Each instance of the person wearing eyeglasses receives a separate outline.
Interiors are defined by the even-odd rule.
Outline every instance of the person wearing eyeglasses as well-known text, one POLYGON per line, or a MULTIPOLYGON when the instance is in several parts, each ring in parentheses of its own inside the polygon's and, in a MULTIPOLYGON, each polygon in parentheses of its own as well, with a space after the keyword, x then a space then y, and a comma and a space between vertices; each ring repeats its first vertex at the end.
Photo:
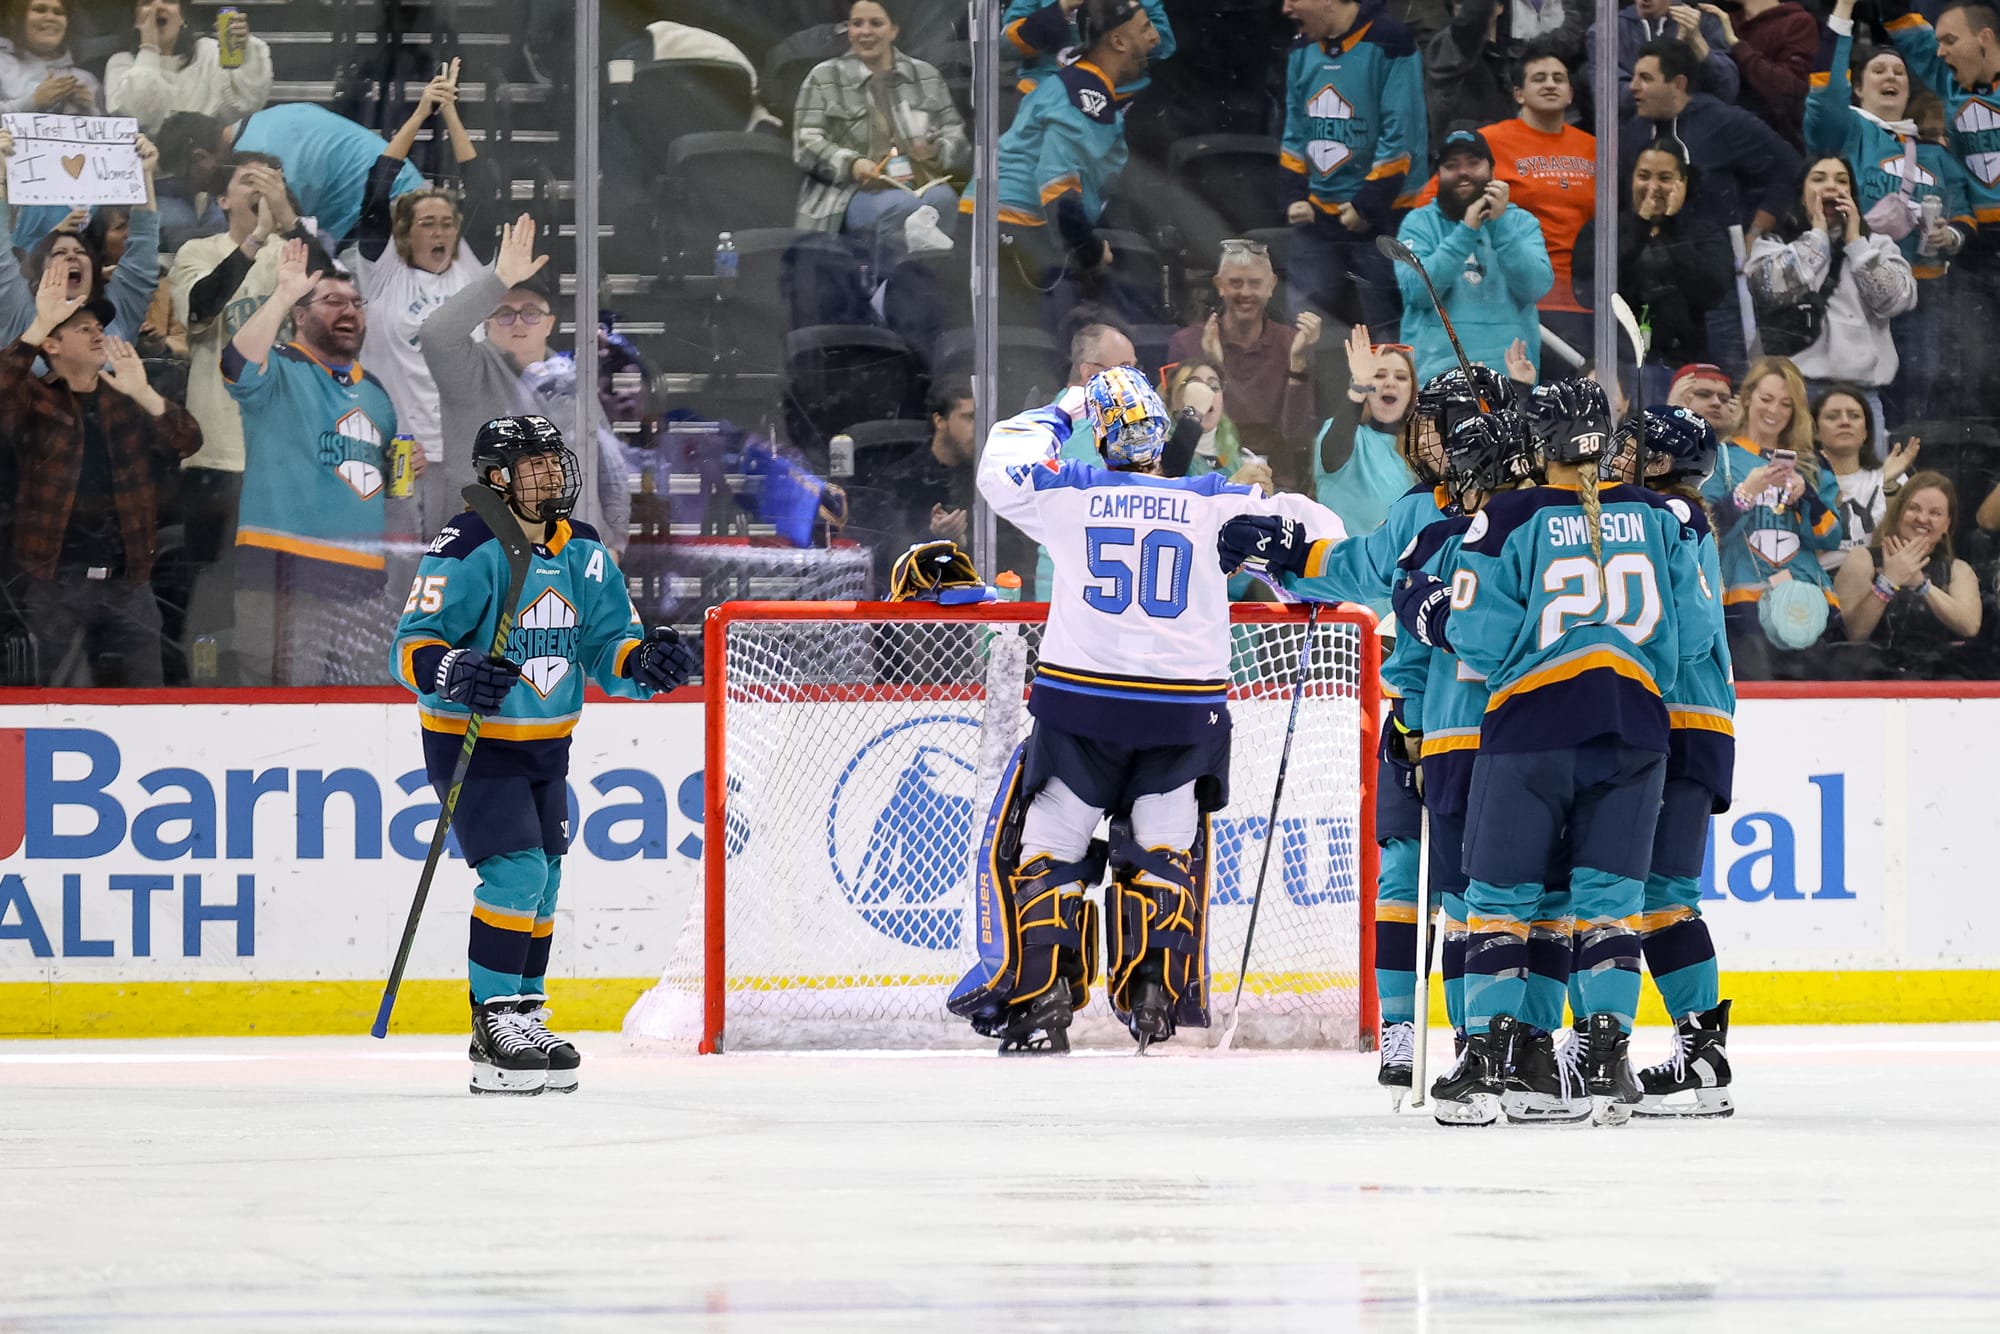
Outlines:
POLYGON ((1312 357, 1321 334, 1321 318, 1310 310, 1299 315, 1294 326, 1270 317, 1269 306, 1278 284, 1266 245, 1254 240, 1235 238, 1223 241, 1214 280, 1219 303, 1204 321, 1178 330, 1169 343, 1167 364, 1184 364, 1199 358, 1226 371, 1234 421, 1243 426, 1267 426, 1284 431, 1289 423, 1309 431, 1312 399, 1312 357))
MULTIPOLYGON (((481 424, 502 415, 540 414, 566 425, 574 420, 575 374, 566 354, 552 354, 550 343, 558 325, 551 301, 538 277, 549 256, 535 254, 536 224, 526 213, 504 228, 493 264, 475 271, 466 285, 427 315, 419 332, 421 354, 439 393, 444 477, 459 478, 473 472, 472 448, 481 424)), ((617 439, 601 424, 594 440, 570 437, 586 474, 597 478, 578 502, 573 516, 595 528, 608 548, 622 556, 629 532, 631 482, 617 439)))
POLYGON ((388 448, 399 428, 394 406, 382 383, 363 370, 359 360, 367 325, 366 303, 349 274, 323 265, 303 239, 291 238, 281 248, 272 296, 242 324, 222 355, 222 375, 242 414, 246 462, 236 540, 238 560, 236 648, 245 685, 315 686, 381 683, 390 639, 385 617, 355 613, 383 598, 385 562, 383 544, 388 448), (279 345, 279 335, 288 318, 295 329, 292 341, 279 345))

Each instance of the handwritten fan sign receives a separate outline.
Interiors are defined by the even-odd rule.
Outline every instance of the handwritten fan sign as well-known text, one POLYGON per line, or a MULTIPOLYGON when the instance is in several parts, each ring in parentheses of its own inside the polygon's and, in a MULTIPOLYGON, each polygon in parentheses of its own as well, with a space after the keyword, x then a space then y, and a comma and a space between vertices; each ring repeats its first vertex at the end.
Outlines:
POLYGON ((15 205, 55 205, 142 204, 145 199, 144 178, 136 147, 138 128, 135 118, 26 113, 0 114, 0 123, 14 138, 14 153, 8 161, 6 176, 8 201, 15 205))

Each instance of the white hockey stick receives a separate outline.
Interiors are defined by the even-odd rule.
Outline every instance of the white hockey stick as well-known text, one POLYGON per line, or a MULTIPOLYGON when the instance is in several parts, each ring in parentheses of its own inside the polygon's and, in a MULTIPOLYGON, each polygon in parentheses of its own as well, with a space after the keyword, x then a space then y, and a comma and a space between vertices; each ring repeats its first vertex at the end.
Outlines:
POLYGON ((1431 857, 1431 830, 1427 806, 1420 806, 1420 844, 1418 873, 1414 1001, 1414 1036, 1411 1071, 1412 1084, 1410 1106, 1419 1109, 1425 1105, 1427 1072, 1427 1050, 1431 960, 1430 923, 1432 908, 1428 881, 1431 857))

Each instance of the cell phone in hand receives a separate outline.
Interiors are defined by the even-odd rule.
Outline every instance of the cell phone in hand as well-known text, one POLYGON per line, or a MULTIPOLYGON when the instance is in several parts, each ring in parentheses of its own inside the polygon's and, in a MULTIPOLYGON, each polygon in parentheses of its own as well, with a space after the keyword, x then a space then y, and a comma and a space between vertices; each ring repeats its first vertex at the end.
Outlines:
POLYGON ((1772 461, 1771 466, 1774 472, 1789 474, 1796 472, 1797 455, 1795 451, 1782 449, 1772 450, 1771 457, 1772 461))

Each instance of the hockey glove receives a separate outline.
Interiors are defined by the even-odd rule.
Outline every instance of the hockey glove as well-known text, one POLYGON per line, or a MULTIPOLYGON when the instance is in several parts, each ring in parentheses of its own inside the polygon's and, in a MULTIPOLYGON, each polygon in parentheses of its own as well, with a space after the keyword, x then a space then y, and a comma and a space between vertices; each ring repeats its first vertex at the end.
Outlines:
POLYGON ((1246 564, 1255 563, 1267 568, 1273 575, 1288 573, 1303 577, 1307 566, 1311 544, 1303 525, 1290 518, 1267 515, 1244 515, 1228 520, 1218 532, 1218 555, 1223 573, 1233 573, 1246 564))
POLYGON ((671 691, 685 684, 695 672, 699 664, 695 654, 682 643, 673 627, 660 626, 651 630, 644 641, 626 657, 624 675, 655 692, 671 691))
POLYGON ((474 713, 487 714, 498 709, 521 675, 521 665, 503 657, 491 657, 473 650, 460 648, 447 652, 439 662, 434 685, 434 691, 444 699, 467 705, 474 713))
POLYGON ((1384 754, 1397 785, 1421 798, 1423 794, 1423 782, 1420 758, 1423 737, 1421 733, 1405 730, 1399 718, 1392 717, 1385 733, 1384 754))
POLYGON ((1451 597, 1450 586, 1427 572, 1410 572, 1394 591, 1392 601, 1398 622, 1422 644, 1452 652, 1447 632, 1451 597))

